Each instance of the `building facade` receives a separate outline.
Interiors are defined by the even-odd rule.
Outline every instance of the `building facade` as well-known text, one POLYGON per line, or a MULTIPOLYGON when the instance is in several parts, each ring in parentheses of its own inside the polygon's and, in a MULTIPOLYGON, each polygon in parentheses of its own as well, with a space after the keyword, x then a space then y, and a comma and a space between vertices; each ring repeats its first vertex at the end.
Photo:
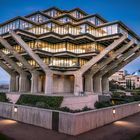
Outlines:
POLYGON ((126 78, 127 74, 125 70, 119 70, 119 71, 113 74, 109 79, 110 81, 113 80, 117 82, 117 84, 125 88, 126 88, 126 78))
POLYGON ((109 79, 110 81, 113 80, 117 82, 117 84, 118 84, 125 88, 130 89, 140 88, 140 74, 139 76, 138 72, 136 72, 132 74, 126 74, 128 73, 124 70, 119 70, 119 71, 113 74, 109 79))
POLYGON ((0 66, 11 75, 10 92, 26 92, 52 94, 71 94, 78 95, 81 93, 95 93, 100 94, 109 92, 109 83, 107 78, 140 55, 139 46, 140 37, 123 23, 121 21, 109 22, 99 15, 97 14, 89 14, 78 8, 70 10, 63 10, 53 7, 46 10, 38 11, 22 17, 19 16, 0 24, 0 66))

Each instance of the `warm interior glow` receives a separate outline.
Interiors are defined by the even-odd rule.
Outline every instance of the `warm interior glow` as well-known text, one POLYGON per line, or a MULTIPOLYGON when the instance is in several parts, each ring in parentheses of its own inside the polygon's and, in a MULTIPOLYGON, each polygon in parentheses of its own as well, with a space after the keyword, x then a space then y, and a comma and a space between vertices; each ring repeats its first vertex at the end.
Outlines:
POLYGON ((117 113, 116 112, 115 108, 114 110, 113 108, 113 114, 117 113))
POLYGON ((17 110, 17 107, 14 107, 14 111, 16 114, 17 110))

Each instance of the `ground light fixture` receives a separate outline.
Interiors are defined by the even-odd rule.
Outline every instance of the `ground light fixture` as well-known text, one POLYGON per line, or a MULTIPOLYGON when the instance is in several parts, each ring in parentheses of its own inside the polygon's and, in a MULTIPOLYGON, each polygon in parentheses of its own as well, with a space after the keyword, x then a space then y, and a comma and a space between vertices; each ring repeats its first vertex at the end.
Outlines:
POLYGON ((14 112, 17 113, 17 108, 18 107, 14 106, 14 112))
POLYGON ((116 114, 116 111, 114 107, 113 110, 113 114, 116 114))

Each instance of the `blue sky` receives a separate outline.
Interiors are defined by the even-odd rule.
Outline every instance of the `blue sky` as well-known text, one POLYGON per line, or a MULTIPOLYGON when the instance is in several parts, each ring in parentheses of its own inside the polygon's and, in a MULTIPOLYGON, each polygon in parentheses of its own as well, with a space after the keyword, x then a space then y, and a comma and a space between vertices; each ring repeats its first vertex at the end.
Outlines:
MULTIPOLYGON (((117 20, 121 20, 122 21, 138 34, 140 35, 140 14, 139 10, 140 4, 140 0, 1 0, 0 3, 0 23, 4 22, 4 21, 19 15, 19 16, 23 16, 34 11, 46 9, 52 6, 55 6, 64 9, 69 9, 73 8, 78 7, 84 10, 89 13, 94 14, 92 13, 97 13, 101 15, 109 21, 117 20)), ((139 69, 140 69, 140 58, 139 58, 134 61, 124 68, 130 72, 133 72, 139 69)), ((5 81, 9 79, 6 73, 4 72, 0 69, 0 81, 5 81)))

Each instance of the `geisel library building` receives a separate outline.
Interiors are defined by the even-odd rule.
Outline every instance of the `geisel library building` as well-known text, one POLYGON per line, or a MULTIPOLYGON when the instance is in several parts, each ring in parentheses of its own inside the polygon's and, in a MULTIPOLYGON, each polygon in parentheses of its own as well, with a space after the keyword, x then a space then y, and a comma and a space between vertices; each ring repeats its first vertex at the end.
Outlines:
POLYGON ((46 10, 38 11, 22 17, 19 16, 0 24, 0 66, 11 76, 9 92, 26 93, 40 93, 48 95, 52 94, 73 95, 88 94, 97 94, 99 95, 109 93, 109 85, 108 78, 117 71, 136 58, 140 55, 139 36, 123 23, 120 21, 109 22, 98 14, 94 14, 90 15, 78 8, 70 10, 63 10, 53 7, 46 10))

